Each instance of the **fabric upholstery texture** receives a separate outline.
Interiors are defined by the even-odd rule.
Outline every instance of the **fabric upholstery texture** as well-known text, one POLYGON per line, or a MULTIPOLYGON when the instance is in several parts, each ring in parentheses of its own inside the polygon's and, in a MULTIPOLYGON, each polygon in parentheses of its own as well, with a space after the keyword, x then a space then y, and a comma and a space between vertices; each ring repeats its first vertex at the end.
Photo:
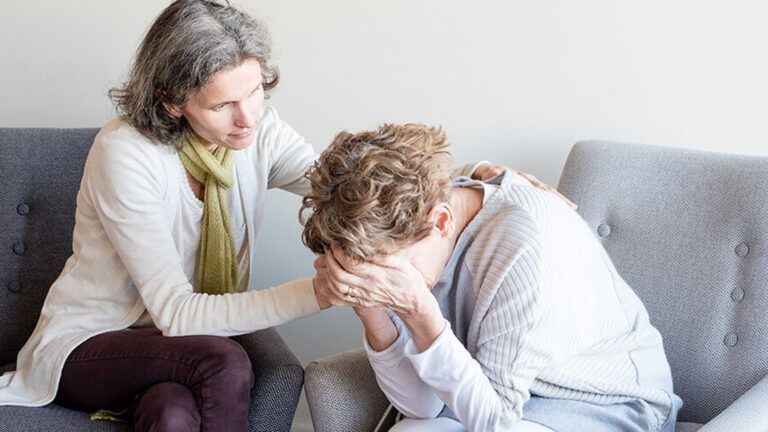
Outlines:
MULTIPOLYGON (((63 267, 65 260, 71 255, 76 197, 85 159, 98 129, 50 129, 0 128, 0 312, 0 371, 12 370, 17 353, 32 332, 48 289, 63 267)), ((249 417, 249 431, 289 431, 298 401, 303 381, 303 369, 293 353, 287 347, 275 330, 267 329, 233 338, 244 346, 252 362, 255 378, 249 417)), ((87 414, 51 404, 43 408, 0 407, 0 431, 116 431, 131 430, 128 425, 111 422, 92 422, 87 414)))
POLYGON ((696 423, 678 422, 676 425, 675 432, 697 432, 701 427, 701 425, 696 423))
MULTIPOLYGON (((768 431, 768 348, 768 222, 768 158, 726 154, 617 142, 589 141, 576 143, 569 156, 557 189, 579 206, 579 212, 601 240, 620 273, 644 301, 652 322, 663 336, 677 394, 685 401, 678 417, 677 431, 768 431)), ((373 416, 372 407, 383 413, 386 404, 373 376, 356 372, 370 367, 361 351, 327 357, 311 364, 306 370, 307 394, 316 432, 344 430, 372 430, 366 416, 373 416)))
POLYGON ((764 319, 768 308, 768 158, 725 154, 614 142, 591 141, 577 143, 569 155, 559 186, 561 192, 579 205, 579 212, 599 236, 620 273, 646 304, 652 322, 663 335, 676 392, 685 401, 677 421, 707 423, 768 374, 768 320, 764 319))
POLYGON ((305 390, 314 427, 316 432, 333 431, 372 431, 385 411, 389 403, 377 385, 374 374, 364 350, 360 349, 333 355, 308 364, 306 370, 305 390))

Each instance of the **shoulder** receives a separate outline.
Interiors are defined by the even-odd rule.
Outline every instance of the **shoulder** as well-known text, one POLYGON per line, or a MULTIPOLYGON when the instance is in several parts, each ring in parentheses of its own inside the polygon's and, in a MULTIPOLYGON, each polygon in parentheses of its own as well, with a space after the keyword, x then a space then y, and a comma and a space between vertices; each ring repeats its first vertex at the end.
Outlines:
POLYGON ((94 179, 93 186, 103 183, 109 183, 117 185, 126 182, 134 183, 143 178, 158 186, 165 183, 166 173, 173 159, 178 157, 175 148, 167 145, 157 144, 121 119, 115 119, 104 125, 95 138, 86 161, 84 177, 94 179))
POLYGON ((485 203, 483 208, 469 227, 472 231, 473 241, 470 251, 473 256, 483 257, 482 261, 493 262, 507 266, 512 265, 520 256, 533 252, 538 253, 541 245, 539 224, 529 210, 511 201, 490 199, 485 203))
POLYGON ((466 262, 472 274, 478 295, 477 304, 484 317, 489 318, 499 314, 504 317, 505 322, 514 322, 516 327, 530 321, 534 316, 540 292, 543 260, 542 256, 541 235, 536 222, 530 213, 524 207, 502 200, 493 200, 488 202, 481 219, 476 221, 473 243, 467 252, 466 262))
POLYGON ((96 136, 88 159, 96 157, 104 161, 120 160, 124 162, 137 161, 153 165, 161 162, 163 158, 176 156, 176 149, 172 146, 156 143, 141 133, 135 128, 121 119, 114 119, 103 126, 96 136))

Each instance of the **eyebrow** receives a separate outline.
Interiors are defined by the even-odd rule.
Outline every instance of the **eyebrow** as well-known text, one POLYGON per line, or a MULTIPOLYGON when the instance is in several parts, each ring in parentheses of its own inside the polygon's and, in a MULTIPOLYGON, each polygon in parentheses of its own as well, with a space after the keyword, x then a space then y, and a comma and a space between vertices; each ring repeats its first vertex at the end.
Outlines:
MULTIPOLYGON (((236 102, 231 100, 229 101, 224 101, 207 104, 209 108, 211 108, 231 103, 236 102)), ((263 85, 263 81, 262 81, 248 94, 250 95, 256 92, 260 86, 261 87, 263 85)))

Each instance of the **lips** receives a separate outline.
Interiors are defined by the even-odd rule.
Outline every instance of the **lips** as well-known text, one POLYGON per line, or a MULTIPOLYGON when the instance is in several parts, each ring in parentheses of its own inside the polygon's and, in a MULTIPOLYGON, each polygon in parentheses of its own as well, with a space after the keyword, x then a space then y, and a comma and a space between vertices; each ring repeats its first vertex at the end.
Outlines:
POLYGON ((249 129, 244 132, 243 132, 236 134, 230 134, 231 137, 240 140, 238 139, 243 139, 249 137, 253 131, 253 129, 249 129))

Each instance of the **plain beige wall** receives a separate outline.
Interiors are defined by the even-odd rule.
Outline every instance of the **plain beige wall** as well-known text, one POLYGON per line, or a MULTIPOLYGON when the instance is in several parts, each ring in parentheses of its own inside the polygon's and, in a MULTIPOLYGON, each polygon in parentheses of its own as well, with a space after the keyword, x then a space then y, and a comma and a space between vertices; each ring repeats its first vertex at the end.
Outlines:
MULTIPOLYGON (((232 2, 264 19, 272 30, 283 80, 271 102, 279 108, 281 115, 321 151, 338 130, 370 128, 384 121, 416 121, 444 125, 449 135, 458 161, 488 159, 533 172, 546 181, 556 184, 570 146, 579 139, 602 138, 753 154, 768 155, 768 27, 764 25, 768 10, 765 1, 661 0, 579 0, 498 1, 394 0, 384 1, 328 0, 320 2, 289 0, 272 1, 236 0, 232 2)), ((124 78, 135 49, 148 25, 168 2, 155 0, 2 0, 0 11, 0 126, 92 127, 103 124, 114 114, 105 92, 124 78)), ((255 266, 259 287, 310 274, 312 257, 299 243, 298 198, 282 192, 272 192, 255 266)), ((283 326, 280 331, 303 362, 360 344, 360 328, 348 310, 336 310, 283 326)))

